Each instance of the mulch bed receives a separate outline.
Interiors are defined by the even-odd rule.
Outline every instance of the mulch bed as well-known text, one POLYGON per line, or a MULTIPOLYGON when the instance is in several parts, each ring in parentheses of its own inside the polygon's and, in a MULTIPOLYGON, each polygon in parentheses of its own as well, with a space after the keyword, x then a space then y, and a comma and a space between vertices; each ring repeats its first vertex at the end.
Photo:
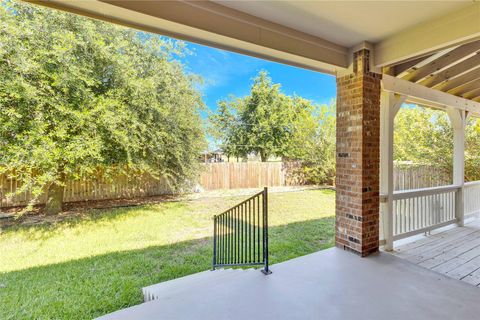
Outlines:
POLYGON ((162 196, 157 196, 138 198, 129 198, 102 200, 94 200, 64 203, 64 211, 57 215, 45 215, 43 211, 45 205, 36 205, 32 210, 27 212, 20 216, 17 215, 25 207, 18 207, 0 208, 0 228, 5 228, 16 225, 34 225, 44 223, 50 223, 62 221, 69 218, 84 216, 86 211, 96 209, 104 209, 124 207, 132 207, 141 205, 154 204, 173 201, 180 201, 182 196, 168 195, 160 195, 162 196))

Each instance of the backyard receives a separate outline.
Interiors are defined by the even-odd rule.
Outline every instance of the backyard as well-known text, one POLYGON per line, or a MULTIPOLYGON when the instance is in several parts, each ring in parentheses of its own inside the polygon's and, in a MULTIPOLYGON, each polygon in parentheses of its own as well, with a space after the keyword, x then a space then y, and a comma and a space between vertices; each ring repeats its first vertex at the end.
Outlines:
MULTIPOLYGON (((212 246, 212 216, 234 205, 247 197, 227 196, 165 202, 134 207, 86 211, 54 223, 45 223, 8 227, 0 231, 0 302, 0 319, 89 319, 142 302, 141 287, 190 274, 211 268, 212 246)), ((335 191, 329 190, 306 190, 293 192, 271 193, 269 197, 270 255, 272 264, 334 246, 335 191)))

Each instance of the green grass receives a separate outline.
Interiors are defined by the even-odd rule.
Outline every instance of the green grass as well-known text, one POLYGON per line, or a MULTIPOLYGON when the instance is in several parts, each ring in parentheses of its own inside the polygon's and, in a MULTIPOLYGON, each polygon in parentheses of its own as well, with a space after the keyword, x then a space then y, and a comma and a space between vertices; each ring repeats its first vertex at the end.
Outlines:
MULTIPOLYGON (((72 218, 52 224, 11 227, 0 232, 0 319, 89 319, 142 302, 141 287, 209 269, 211 265, 212 245, 212 215, 219 213, 246 197, 229 197, 165 203, 135 207, 104 210, 93 210, 80 217, 72 218)), ((334 246, 334 192, 329 190, 312 190, 308 191, 285 193, 274 193, 269 195, 270 259, 272 264, 334 246)))

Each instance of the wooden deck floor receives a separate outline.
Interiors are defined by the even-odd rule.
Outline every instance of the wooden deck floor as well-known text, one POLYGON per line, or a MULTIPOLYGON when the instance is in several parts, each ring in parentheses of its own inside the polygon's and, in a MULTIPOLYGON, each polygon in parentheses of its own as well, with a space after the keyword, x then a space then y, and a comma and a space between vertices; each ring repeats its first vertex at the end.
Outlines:
POLYGON ((393 254, 399 257, 407 260, 415 264, 443 274, 449 277, 463 281, 476 286, 480 286, 480 219, 474 219, 465 224, 465 227, 452 227, 446 230, 440 230, 430 235, 417 237, 414 241, 396 245, 393 254))

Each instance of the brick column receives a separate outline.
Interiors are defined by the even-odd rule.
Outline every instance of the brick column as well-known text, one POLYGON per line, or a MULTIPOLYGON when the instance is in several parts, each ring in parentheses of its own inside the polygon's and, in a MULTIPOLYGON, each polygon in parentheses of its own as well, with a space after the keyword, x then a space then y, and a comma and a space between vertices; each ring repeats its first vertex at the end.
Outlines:
POLYGON ((369 50, 363 49, 353 54, 353 73, 337 78, 337 130, 336 137, 337 141, 336 172, 336 246, 354 252, 362 256, 366 256, 379 250, 379 173, 380 151, 380 85, 381 75, 369 71, 369 50))

